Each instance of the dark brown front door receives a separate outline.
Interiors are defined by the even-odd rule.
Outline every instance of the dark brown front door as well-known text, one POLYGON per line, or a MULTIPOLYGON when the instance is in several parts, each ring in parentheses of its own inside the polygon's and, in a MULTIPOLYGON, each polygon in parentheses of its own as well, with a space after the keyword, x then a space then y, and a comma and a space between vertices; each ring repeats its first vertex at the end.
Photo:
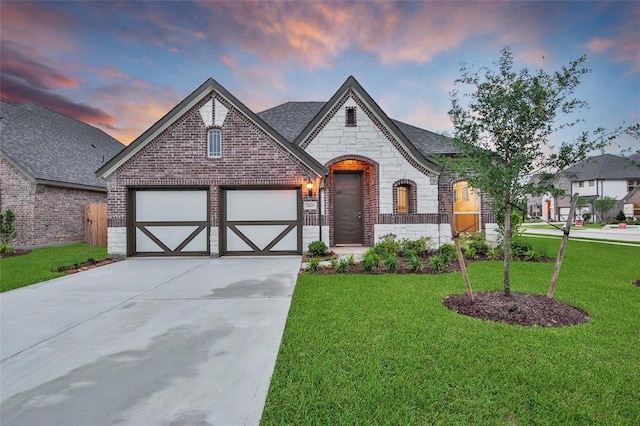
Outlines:
POLYGON ((363 244, 362 179, 362 173, 334 173, 334 228, 335 244, 355 244, 359 245, 363 244))

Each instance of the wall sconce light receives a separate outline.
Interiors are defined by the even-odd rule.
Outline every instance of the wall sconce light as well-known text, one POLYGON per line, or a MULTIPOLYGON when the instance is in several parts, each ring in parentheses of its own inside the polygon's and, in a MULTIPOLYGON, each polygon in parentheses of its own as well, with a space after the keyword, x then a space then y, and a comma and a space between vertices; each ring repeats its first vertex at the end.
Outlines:
POLYGON ((306 186, 308 194, 308 197, 312 197, 313 195, 313 183, 309 177, 307 180, 306 186))

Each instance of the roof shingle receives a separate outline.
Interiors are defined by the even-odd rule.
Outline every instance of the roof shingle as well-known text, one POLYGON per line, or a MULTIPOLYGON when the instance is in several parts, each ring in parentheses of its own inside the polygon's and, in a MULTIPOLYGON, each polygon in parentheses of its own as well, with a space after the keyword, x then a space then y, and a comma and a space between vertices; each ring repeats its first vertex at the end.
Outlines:
POLYGON ((0 132, 1 140, 0 151, 35 179, 102 188, 106 187, 105 181, 96 177, 95 172, 100 166, 124 148, 122 144, 101 130, 72 118, 32 103, 16 105, 0 100, 0 132))

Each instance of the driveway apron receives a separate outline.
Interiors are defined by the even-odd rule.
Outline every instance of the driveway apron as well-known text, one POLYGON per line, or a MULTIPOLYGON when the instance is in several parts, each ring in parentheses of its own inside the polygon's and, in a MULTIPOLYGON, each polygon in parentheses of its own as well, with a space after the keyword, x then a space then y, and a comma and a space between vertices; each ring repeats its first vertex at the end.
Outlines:
POLYGON ((0 422, 4 425, 255 425, 260 420, 300 265, 300 257, 276 257, 272 258, 180 259, 131 259, 5 293, 0 296, 0 339, 2 360, 0 366, 0 422))

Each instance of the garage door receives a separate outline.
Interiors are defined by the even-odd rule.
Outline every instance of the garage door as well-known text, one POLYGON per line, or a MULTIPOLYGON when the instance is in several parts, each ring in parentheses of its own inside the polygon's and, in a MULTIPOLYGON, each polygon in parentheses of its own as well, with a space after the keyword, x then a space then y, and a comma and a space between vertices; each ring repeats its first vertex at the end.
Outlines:
POLYGON ((281 187, 275 188, 221 188, 221 254, 232 255, 257 255, 302 254, 302 201, 300 188, 281 187))
POLYGON ((169 256, 190 255, 209 255, 209 194, 207 189, 172 189, 136 189, 130 191, 133 225, 128 235, 131 242, 130 255, 165 255, 169 256))

